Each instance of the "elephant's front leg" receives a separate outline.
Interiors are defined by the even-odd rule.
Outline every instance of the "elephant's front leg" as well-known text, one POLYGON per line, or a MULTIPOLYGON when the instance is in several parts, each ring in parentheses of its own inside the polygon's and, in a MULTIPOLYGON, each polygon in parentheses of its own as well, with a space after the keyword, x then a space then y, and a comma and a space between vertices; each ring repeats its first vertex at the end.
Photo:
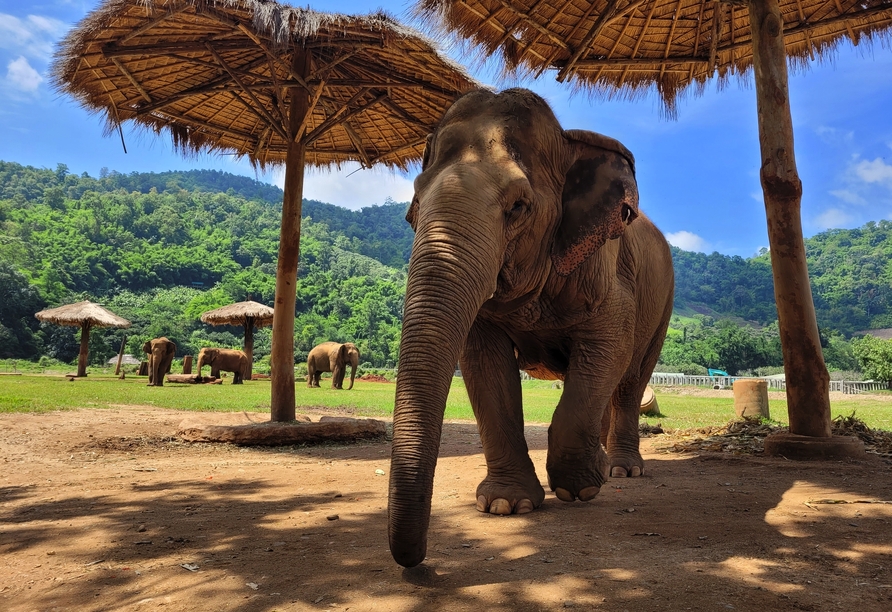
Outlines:
POLYGON ((460 357, 461 368, 477 423, 487 465, 487 475, 477 488, 477 510, 494 514, 521 514, 530 512, 544 501, 544 493, 529 455, 524 433, 520 376, 512 342, 506 334, 491 326, 478 322, 472 326, 460 357))
POLYGON ((549 448, 546 465, 550 487, 559 499, 569 502, 578 499, 588 502, 597 495, 610 474, 611 463, 601 444, 602 415, 610 408, 610 401, 618 381, 628 362, 629 355, 615 350, 616 344, 602 341, 581 342, 574 350, 566 376, 563 394, 555 411, 548 433, 549 448))

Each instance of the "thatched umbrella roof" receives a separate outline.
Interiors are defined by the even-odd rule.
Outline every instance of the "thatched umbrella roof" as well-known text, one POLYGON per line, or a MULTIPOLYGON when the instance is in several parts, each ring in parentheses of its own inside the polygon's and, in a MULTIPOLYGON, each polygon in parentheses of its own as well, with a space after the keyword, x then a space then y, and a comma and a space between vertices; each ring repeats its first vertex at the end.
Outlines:
MULTIPOLYGON (((752 68, 754 55, 748 5, 745 0, 718 2, 711 0, 494 0, 419 0, 416 10, 432 27, 445 27, 478 45, 483 56, 499 54, 509 70, 538 73, 550 68, 557 71, 558 81, 576 77, 577 83, 608 97, 634 98, 655 88, 671 114, 678 95, 689 88, 701 93, 707 81, 714 76, 723 81, 752 68)), ((796 66, 803 66, 845 42, 858 43, 879 36, 892 24, 892 3, 887 0, 779 0, 787 56, 796 66)))
POLYGON ((184 152, 217 151, 246 156, 257 166, 284 163, 289 139, 287 99, 289 88, 303 88, 311 97, 311 112, 298 131, 306 147, 306 163, 321 166, 355 160, 367 167, 377 163, 404 168, 411 161, 420 160, 426 135, 458 94, 477 86, 461 67, 440 55, 432 41, 381 12, 355 17, 257 0, 108 0, 76 26, 60 44, 50 73, 58 91, 73 95, 85 108, 104 115, 108 133, 127 120, 157 133, 169 131, 175 146, 184 152), (291 53, 295 44, 306 49, 312 56, 310 73, 302 78, 292 66, 291 53))
POLYGON ((81 333, 77 376, 82 377, 86 376, 86 369, 89 350, 89 338, 91 327, 121 327, 125 328, 131 325, 130 321, 118 316, 99 305, 89 301, 82 301, 76 303, 37 312, 34 316, 39 320, 65 326, 75 326, 81 328, 81 333))
POLYGON ((40 320, 60 325, 82 327, 85 323, 91 327, 119 327, 126 328, 131 325, 130 321, 118 316, 99 305, 89 301, 82 301, 76 303, 36 312, 35 317, 40 320))
POLYGON ((276 285, 276 309, 282 315, 273 321, 271 356, 271 418, 275 421, 294 420, 293 329, 304 166, 308 163, 319 167, 354 160, 367 167, 377 163, 403 168, 422 157, 426 137, 457 96, 478 86, 459 66, 440 55, 432 41, 382 13, 356 17, 297 8, 267 0, 107 0, 64 38, 50 71, 56 88, 75 97, 88 109, 104 114, 109 132, 127 120, 158 133, 168 130, 176 147, 186 153, 204 150, 234 153, 259 166, 285 163, 285 180, 276 285))
POLYGON ((274 311, 271 307, 249 300, 222 307, 202 313, 199 319, 204 323, 212 325, 222 325, 243 326, 251 324, 260 328, 272 324, 274 311))

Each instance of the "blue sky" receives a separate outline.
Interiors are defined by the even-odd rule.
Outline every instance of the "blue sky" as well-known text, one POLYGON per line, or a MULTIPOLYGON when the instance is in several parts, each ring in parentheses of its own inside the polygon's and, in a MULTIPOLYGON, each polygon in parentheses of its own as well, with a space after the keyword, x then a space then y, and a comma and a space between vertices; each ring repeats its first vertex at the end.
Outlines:
MULTIPOLYGON (((679 103, 677 120, 664 119, 655 95, 633 102, 609 102, 572 92, 547 73, 537 81, 494 83, 495 67, 484 67, 473 74, 486 84, 527 86, 548 99, 565 128, 590 129, 619 139, 636 155, 642 207, 676 246, 689 250, 750 257, 768 244, 758 171, 760 163, 754 86, 750 76, 719 91, 712 83, 703 96, 688 96, 679 103)), ((790 86, 797 161, 804 191, 802 211, 804 235, 809 236, 830 228, 854 228, 873 220, 892 219, 892 51, 887 44, 855 48, 847 43, 832 57, 791 75, 790 86)), ((103 137, 101 120, 50 89, 46 74, 57 40, 99 3, 93 0, 39 0, 35 2, 0 0, 0 159, 50 169, 63 162, 72 171, 97 176, 103 167, 123 173, 198 168, 218 169, 281 185, 282 176, 274 172, 258 176, 246 162, 228 156, 208 155, 185 159, 173 152, 168 139, 125 129, 126 155, 117 136, 103 137)), ((308 171, 304 196, 353 209, 411 198, 413 173, 403 175, 382 169, 355 171, 356 167, 346 167, 341 171, 308 171)), ((401 0, 339 0, 335 2, 308 2, 315 9, 360 14, 381 8, 404 20, 412 3, 401 0)), ((456 52, 456 60, 471 63, 456 52)))

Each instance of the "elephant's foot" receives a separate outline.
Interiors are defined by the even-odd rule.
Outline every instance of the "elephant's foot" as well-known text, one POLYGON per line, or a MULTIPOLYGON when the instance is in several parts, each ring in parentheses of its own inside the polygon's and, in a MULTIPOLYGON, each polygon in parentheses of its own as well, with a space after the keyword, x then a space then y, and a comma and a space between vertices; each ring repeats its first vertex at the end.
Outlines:
POLYGON ((607 455, 600 447, 589 457, 581 457, 577 455, 553 458, 550 451, 547 462, 548 480, 549 486, 555 493, 556 497, 562 501, 571 502, 576 500, 589 501, 597 496, 601 487, 606 481, 610 472, 611 464, 607 455))
POLYGON ((612 451, 609 453, 611 470, 609 476, 618 478, 633 477, 638 477, 644 475, 644 461, 639 452, 636 450, 632 452, 622 452, 612 451))
POLYGON ((528 513, 539 507, 544 500, 545 492, 534 473, 524 478, 498 479, 488 476, 480 484, 477 489, 477 497, 476 510, 498 515, 523 514, 528 513))

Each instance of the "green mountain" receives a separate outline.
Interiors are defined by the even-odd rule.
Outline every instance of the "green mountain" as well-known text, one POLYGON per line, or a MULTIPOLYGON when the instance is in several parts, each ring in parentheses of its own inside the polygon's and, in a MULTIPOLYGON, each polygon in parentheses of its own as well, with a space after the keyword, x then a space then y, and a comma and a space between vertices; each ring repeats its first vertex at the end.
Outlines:
MULTIPOLYGON (((121 336, 128 335, 130 352, 139 354, 140 340, 165 334, 177 342, 180 354, 197 352, 197 347, 218 344, 238 346, 240 330, 210 328, 197 321, 202 311, 248 298, 273 304, 282 190, 244 177, 209 171, 134 174, 128 175, 103 171, 99 178, 70 174, 62 164, 54 171, 0 161, 0 292, 31 292, 12 307, 0 311, 0 358, 49 355, 65 359, 72 353, 71 332, 37 324, 32 315, 38 309, 81 299, 98 300, 134 323, 130 330, 99 333, 106 343, 90 351, 97 358, 117 351, 121 336)), ((413 234, 404 219, 407 204, 391 203, 354 212, 318 202, 304 200, 295 345, 299 357, 322 340, 354 341, 361 346, 364 362, 381 367, 395 365, 405 281, 405 266, 413 234)), ((255 356, 268 351, 268 330, 262 330, 255 341, 255 356)))
MULTIPOLYGON (((123 174, 103 169, 98 178, 70 173, 62 163, 54 171, 0 161, 0 292, 6 298, 0 306, 0 357, 67 356, 73 332, 36 324, 34 310, 86 298, 100 301, 135 323, 128 334, 131 352, 138 353, 139 339, 166 334, 180 344, 182 355, 208 343, 239 345, 240 330, 210 328, 195 321, 203 310, 248 298, 273 304, 282 190, 246 177, 208 170, 123 174)), ((383 368, 396 363, 406 268, 414 234, 404 219, 407 203, 391 202, 354 211, 312 200, 304 200, 295 343, 299 356, 321 340, 358 341, 366 363, 383 368)), ((805 241, 819 324, 826 335, 849 334, 868 328, 892 327, 892 223, 883 221, 852 230, 830 230, 805 241)), ((688 252, 672 248, 676 279, 675 314, 707 322, 727 319, 756 328, 771 326, 776 317, 769 254, 748 258, 688 252)), ((116 352, 123 331, 99 333, 96 355, 116 352)), ((268 338, 260 331, 255 354, 263 355, 268 338)))

